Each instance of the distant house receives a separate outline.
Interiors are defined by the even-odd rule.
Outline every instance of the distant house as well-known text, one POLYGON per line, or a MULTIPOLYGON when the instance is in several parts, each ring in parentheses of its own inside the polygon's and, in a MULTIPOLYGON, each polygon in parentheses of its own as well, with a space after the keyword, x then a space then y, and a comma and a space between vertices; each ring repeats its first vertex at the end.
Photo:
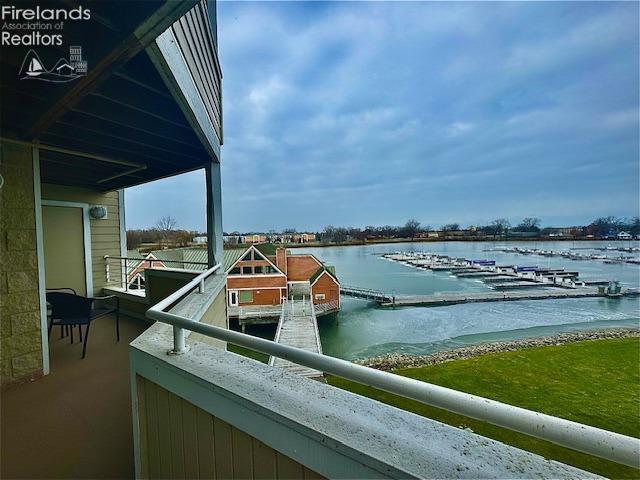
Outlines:
POLYGON ((633 239, 633 236, 629 233, 624 231, 620 231, 616 236, 618 240, 629 240, 633 239))
POLYGON ((207 237, 205 236, 197 236, 193 238, 193 242, 197 244, 206 244, 207 242, 207 237))
POLYGON ((241 243, 246 244, 258 244, 267 242, 268 240, 267 236, 263 234, 251 234, 247 235, 241 236, 241 243))

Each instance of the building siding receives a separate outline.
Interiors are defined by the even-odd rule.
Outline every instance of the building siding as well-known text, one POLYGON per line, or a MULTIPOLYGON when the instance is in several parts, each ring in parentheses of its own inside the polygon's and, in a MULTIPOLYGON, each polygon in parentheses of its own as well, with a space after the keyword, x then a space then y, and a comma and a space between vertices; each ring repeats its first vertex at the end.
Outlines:
POLYGON ((36 239, 35 206, 32 147, 3 141, 0 145, 0 172, 4 178, 4 185, 0 191, 0 341, 0 355, 1 361, 0 384, 4 387, 19 381, 37 377, 42 374, 42 346, 37 252, 36 239))
POLYGON ((324 272, 312 286, 313 303, 316 304, 339 300, 339 286, 332 277, 324 272), (325 294, 325 300, 317 300, 315 297, 316 294, 325 294))
MULTIPOLYGON (((86 203, 90 205, 105 205, 108 213, 106 219, 90 219, 92 267, 92 274, 94 295, 102 295, 102 289, 106 284, 105 264, 104 255, 121 256, 120 220, 121 207, 119 203, 119 196, 117 191, 103 192, 82 188, 48 184, 42 184, 42 200, 51 200, 86 203)), ((114 278, 118 277, 119 273, 114 270, 111 274, 114 278)))
POLYGON ((136 378, 140 437, 141 478, 198 478, 231 479, 263 478, 280 479, 317 479, 322 477, 294 460, 273 449, 262 442, 214 416, 138 374, 136 378))

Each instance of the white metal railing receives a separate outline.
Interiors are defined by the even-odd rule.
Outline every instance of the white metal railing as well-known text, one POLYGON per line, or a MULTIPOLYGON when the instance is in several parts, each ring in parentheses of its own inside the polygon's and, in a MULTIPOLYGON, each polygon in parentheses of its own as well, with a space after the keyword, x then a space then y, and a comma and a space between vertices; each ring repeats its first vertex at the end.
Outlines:
POLYGON ((635 438, 518 407, 470 394, 359 365, 333 357, 304 350, 207 324, 165 311, 169 307, 198 287, 203 291, 205 279, 220 268, 219 264, 194 278, 186 285, 148 310, 147 317, 173 326, 174 346, 170 353, 179 354, 186 352, 185 329, 269 355, 281 358, 330 374, 436 407, 545 440, 565 447, 636 468, 640 467, 640 439, 635 438))
POLYGON ((149 258, 138 258, 104 255, 105 279, 107 285, 118 285, 126 291, 131 290, 145 291, 145 285, 141 285, 139 281, 135 278, 130 278, 132 274, 139 269, 161 269, 172 268, 190 271, 201 271, 207 268, 208 264, 203 262, 198 262, 183 260, 164 260, 149 258))

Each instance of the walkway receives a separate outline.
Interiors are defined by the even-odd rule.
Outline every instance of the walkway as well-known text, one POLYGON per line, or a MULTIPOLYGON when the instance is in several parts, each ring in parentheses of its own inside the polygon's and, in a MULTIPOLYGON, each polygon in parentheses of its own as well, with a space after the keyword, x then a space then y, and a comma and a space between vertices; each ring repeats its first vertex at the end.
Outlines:
MULTIPOLYGON (((608 296, 599 292, 594 288, 578 288, 574 289, 556 289, 544 291, 508 291, 500 292, 492 291, 488 292, 468 293, 446 292, 436 295, 428 295, 396 296, 394 302, 379 303, 382 307, 405 306, 428 306, 433 307, 466 303, 508 301, 538 300, 578 298, 600 297, 607 298, 608 296)), ((628 290, 618 296, 629 296, 638 294, 636 291, 628 290)))
MULTIPOLYGON (((287 300, 283 303, 282 311, 275 338, 275 342, 318 353, 322 353, 320 339, 314 307, 310 299, 300 300, 287 300)), ((318 379, 323 377, 323 372, 299 365, 280 358, 270 357, 269 364, 302 376, 318 379)))

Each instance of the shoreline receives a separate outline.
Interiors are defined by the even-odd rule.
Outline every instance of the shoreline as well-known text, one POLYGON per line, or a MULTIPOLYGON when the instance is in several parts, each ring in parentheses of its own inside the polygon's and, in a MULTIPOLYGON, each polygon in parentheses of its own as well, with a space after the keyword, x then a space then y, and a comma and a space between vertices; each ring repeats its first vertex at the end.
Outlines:
POLYGON ((282 244, 281 246, 285 248, 320 248, 344 246, 360 246, 390 244, 414 243, 462 242, 467 243, 490 242, 500 243, 506 241, 511 242, 573 242, 577 241, 586 242, 627 242, 630 240, 608 239, 577 237, 555 237, 551 238, 545 237, 463 237, 447 236, 449 237, 431 238, 406 238, 386 239, 362 241, 357 240, 353 241, 335 242, 310 242, 298 244, 282 244))
POLYGON ((613 328, 566 333, 540 337, 523 338, 518 340, 494 342, 447 350, 425 355, 389 354, 353 361, 357 364, 385 371, 389 371, 401 368, 413 368, 439 364, 451 361, 469 359, 485 355, 522 350, 539 347, 550 346, 556 346, 585 341, 594 341, 608 339, 640 337, 640 328, 636 327, 613 328))

